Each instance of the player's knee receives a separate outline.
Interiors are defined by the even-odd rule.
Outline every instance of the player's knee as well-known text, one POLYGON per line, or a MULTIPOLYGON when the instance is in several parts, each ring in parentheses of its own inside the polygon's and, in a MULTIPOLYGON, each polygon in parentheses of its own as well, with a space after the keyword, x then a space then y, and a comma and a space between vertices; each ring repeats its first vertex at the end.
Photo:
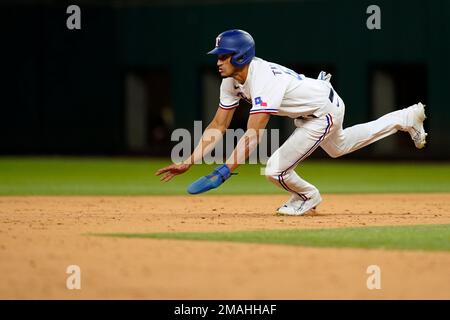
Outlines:
POLYGON ((274 165, 273 161, 270 161, 270 158, 265 168, 264 173, 267 179, 276 181, 277 179, 278 181, 278 176, 281 174, 282 170, 278 168, 278 167, 274 165))
POLYGON ((266 167, 264 173, 267 179, 272 180, 277 180, 278 174, 272 169, 268 167, 266 167))

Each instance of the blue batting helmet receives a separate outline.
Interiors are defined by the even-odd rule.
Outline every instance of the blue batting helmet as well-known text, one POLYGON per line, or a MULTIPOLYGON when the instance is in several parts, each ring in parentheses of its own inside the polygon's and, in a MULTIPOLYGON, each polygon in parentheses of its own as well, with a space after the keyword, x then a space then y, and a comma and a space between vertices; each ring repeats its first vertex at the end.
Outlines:
POLYGON ((255 43, 252 37, 248 32, 242 30, 236 29, 225 31, 218 35, 216 39, 216 44, 214 49, 208 52, 208 54, 214 54, 218 55, 227 54, 232 54, 231 62, 234 66, 241 67, 251 62, 251 61, 255 55, 255 43))

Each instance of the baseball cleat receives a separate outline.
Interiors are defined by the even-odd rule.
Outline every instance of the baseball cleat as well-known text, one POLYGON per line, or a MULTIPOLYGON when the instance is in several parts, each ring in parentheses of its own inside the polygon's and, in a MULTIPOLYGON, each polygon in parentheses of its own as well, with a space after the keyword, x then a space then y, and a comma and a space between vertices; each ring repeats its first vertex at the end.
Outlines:
POLYGON ((419 102, 419 103, 414 105, 409 108, 412 113, 412 124, 407 130, 415 144, 416 148, 421 149, 425 146, 427 134, 424 129, 423 123, 426 118, 424 107, 426 106, 419 102))
POLYGON ((293 201, 289 201, 279 208, 278 208, 276 212, 277 214, 299 216, 304 215, 312 210, 316 209, 316 206, 320 204, 322 200, 320 193, 316 193, 307 200, 301 200, 301 199, 293 201))

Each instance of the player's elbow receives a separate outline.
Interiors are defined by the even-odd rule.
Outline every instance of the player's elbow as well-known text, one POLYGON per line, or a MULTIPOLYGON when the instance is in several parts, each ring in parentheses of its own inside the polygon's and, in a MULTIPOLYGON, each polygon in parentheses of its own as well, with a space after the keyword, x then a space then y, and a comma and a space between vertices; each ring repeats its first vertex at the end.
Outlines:
POLYGON ((247 130, 253 130, 258 131, 265 128, 270 119, 270 114, 268 113, 262 113, 258 114, 250 115, 247 125, 247 130))

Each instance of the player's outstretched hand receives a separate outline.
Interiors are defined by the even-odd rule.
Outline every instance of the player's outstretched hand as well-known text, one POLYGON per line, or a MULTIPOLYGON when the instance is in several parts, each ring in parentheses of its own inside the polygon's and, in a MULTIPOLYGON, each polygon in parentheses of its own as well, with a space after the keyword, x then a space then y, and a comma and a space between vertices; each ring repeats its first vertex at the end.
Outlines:
POLYGON ((160 179, 162 181, 166 182, 170 180, 175 176, 181 174, 185 172, 190 168, 190 164, 173 164, 166 167, 160 169, 154 174, 158 175, 162 175, 160 179))

